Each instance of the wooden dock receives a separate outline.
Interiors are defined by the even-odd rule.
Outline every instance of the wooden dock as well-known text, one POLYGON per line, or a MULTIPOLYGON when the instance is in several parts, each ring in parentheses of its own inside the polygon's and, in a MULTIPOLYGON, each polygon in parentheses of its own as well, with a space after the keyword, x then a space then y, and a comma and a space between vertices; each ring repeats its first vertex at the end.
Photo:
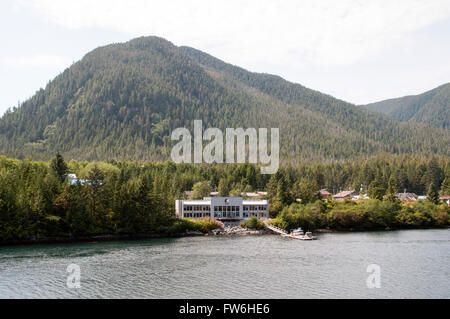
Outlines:
POLYGON ((265 222, 265 224, 264 222, 266 228, 280 235, 285 236, 289 236, 289 234, 285 231, 284 230, 272 225, 269 225, 269 224, 265 222))
POLYGON ((304 240, 313 240, 317 238, 315 237, 297 236, 293 235, 288 233, 284 230, 275 226, 271 225, 267 223, 269 221, 265 221, 264 224, 266 228, 284 237, 288 237, 293 239, 304 240))

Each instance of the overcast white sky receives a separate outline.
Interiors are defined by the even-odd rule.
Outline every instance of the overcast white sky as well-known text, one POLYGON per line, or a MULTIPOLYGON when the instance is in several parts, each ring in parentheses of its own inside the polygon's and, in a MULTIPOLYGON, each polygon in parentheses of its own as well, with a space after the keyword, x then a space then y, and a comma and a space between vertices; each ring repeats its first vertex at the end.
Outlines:
POLYGON ((161 1, 141 0, 0 0, 0 33, 1 39, 0 62, 0 115, 8 108, 28 98, 72 63, 97 46, 124 41, 140 36, 155 35, 163 37, 178 45, 188 45, 209 53, 225 61, 253 71, 277 74, 289 80, 357 104, 363 104, 388 98, 420 93, 450 81, 450 0, 297 0, 293 1, 239 0, 214 1, 210 0, 165 0, 161 1))

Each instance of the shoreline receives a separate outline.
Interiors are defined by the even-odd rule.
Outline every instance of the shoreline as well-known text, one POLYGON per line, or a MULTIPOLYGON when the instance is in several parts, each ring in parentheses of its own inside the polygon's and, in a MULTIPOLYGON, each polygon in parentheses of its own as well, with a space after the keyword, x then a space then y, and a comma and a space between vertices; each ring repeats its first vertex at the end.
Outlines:
POLYGON ((248 229, 243 229, 236 231, 231 231, 223 228, 221 229, 217 229, 205 233, 198 231, 188 231, 181 233, 172 234, 156 233, 137 234, 107 235, 97 235, 74 237, 53 237, 37 238, 21 240, 0 241, 0 247, 15 246, 22 246, 46 244, 64 244, 81 243, 85 242, 89 243, 102 242, 109 242, 125 240, 161 239, 164 238, 175 238, 209 236, 213 237, 228 236, 249 236, 272 235, 275 233, 267 229, 256 230, 248 229))
POLYGON ((445 225, 447 226, 437 227, 420 227, 398 228, 393 228, 389 227, 381 228, 375 228, 369 229, 359 228, 337 229, 317 229, 313 231, 316 233, 338 233, 359 232, 368 232, 391 231, 412 230, 420 230, 441 229, 450 229, 450 225, 445 225))
MULTIPOLYGON (((147 239, 181 238, 186 237, 213 237, 252 236, 275 235, 279 235, 268 229, 254 230, 256 229, 240 229, 230 230, 218 229, 204 233, 197 231, 188 231, 183 233, 171 234, 153 233, 141 234, 105 235, 98 235, 75 237, 51 237, 20 240, 0 241, 0 247, 27 246, 46 244, 63 244, 86 243, 108 242, 121 241, 135 241, 147 239)), ((316 229, 314 233, 324 234, 329 233, 345 233, 368 232, 412 230, 448 229, 450 229, 450 225, 445 227, 411 228, 369 229, 371 230, 357 229, 342 229, 338 230, 334 229, 316 229)))

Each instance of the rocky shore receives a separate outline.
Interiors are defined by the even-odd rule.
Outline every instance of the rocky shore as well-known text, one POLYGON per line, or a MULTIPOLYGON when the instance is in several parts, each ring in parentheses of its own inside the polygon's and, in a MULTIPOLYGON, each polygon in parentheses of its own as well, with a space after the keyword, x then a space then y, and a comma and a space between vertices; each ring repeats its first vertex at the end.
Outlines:
POLYGON ((238 226, 224 226, 224 227, 212 230, 207 233, 203 233, 198 231, 188 231, 183 235, 188 236, 237 236, 256 235, 260 235, 273 234, 272 230, 266 229, 259 229, 261 230, 253 229, 249 229, 244 227, 238 226))
POLYGON ((211 231, 212 236, 213 235, 219 236, 226 236, 231 235, 235 236, 238 235, 242 236, 247 235, 259 235, 272 234, 272 231, 265 229, 255 230, 257 229, 249 229, 244 227, 238 226, 225 226, 225 227, 211 231))

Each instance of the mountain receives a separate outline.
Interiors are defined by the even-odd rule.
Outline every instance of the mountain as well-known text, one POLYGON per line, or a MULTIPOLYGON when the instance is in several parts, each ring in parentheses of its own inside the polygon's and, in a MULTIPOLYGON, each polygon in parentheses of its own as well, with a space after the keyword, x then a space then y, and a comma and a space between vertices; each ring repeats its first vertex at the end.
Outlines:
POLYGON ((20 106, 4 114, 0 120, 0 154, 22 158, 49 159, 57 150, 67 157, 82 160, 132 159, 145 160, 169 159, 171 147, 176 143, 170 140, 171 131, 178 127, 188 127, 192 133, 194 119, 202 119, 205 127, 231 128, 244 127, 280 127, 281 160, 296 161, 300 159, 343 159, 383 152, 394 153, 432 153, 449 154, 450 131, 422 124, 401 123, 389 117, 337 99, 269 74, 253 73, 226 63, 196 49, 176 46, 159 37, 142 37, 123 43, 113 44, 95 49, 67 69, 20 106))
POLYGON ((420 123, 420 122, 429 124, 438 127, 446 129, 450 129, 450 82, 434 89, 418 95, 408 96, 386 100, 366 105, 364 106, 368 109, 386 114, 400 121, 406 121, 420 123))

